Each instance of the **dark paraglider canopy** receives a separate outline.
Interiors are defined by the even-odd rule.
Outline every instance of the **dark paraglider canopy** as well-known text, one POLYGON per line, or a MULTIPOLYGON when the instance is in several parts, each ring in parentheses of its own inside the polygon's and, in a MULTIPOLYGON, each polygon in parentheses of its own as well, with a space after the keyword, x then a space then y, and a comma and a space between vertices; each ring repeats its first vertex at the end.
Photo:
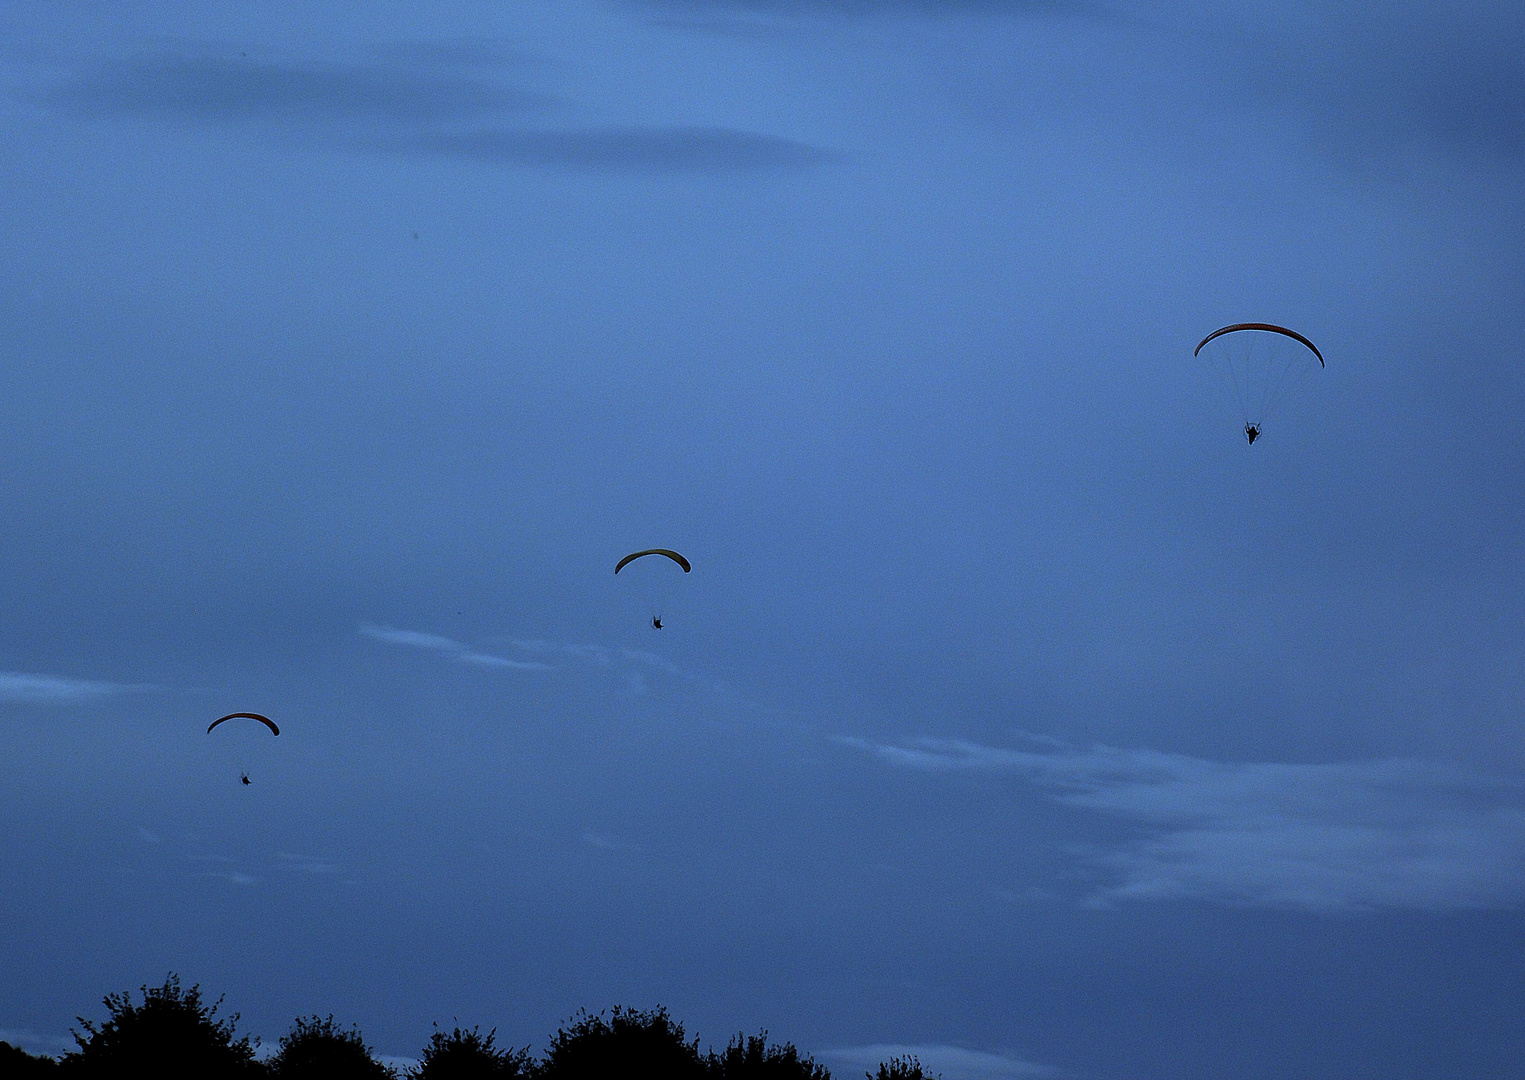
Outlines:
POLYGON ((685 556, 671 549, 657 548, 637 551, 622 557, 615 566, 616 576, 625 570, 619 587, 640 598, 651 627, 660 631, 665 624, 667 606, 683 588, 680 584, 691 572, 691 564, 685 556))
POLYGON ((257 721, 268 727, 274 735, 278 736, 280 732, 276 724, 267 717, 260 714, 245 712, 237 712, 222 717, 213 722, 207 730, 208 733, 226 721, 237 718, 245 718, 257 721))
POLYGON ((1238 407, 1246 439, 1252 446, 1264 432, 1264 424, 1310 372, 1324 369, 1325 362, 1321 352, 1309 339, 1294 330, 1274 324, 1256 322, 1227 325, 1214 331, 1197 344, 1194 354, 1207 360, 1220 372, 1238 407))
POLYGON ((615 574, 619 573, 621 569, 634 560, 647 556, 656 555, 664 556, 676 562, 686 574, 691 571, 691 565, 688 559, 679 553, 668 549, 648 549, 632 553, 620 559, 615 568, 615 574))
POLYGON ((1316 346, 1308 339, 1295 331, 1277 325, 1265 323, 1243 323, 1226 326, 1216 330, 1203 339, 1194 351, 1194 356, 1199 355, 1203 347, 1216 338, 1226 334, 1242 331, 1259 331, 1280 334, 1301 343, 1317 357, 1321 367, 1325 366, 1324 358, 1316 346))

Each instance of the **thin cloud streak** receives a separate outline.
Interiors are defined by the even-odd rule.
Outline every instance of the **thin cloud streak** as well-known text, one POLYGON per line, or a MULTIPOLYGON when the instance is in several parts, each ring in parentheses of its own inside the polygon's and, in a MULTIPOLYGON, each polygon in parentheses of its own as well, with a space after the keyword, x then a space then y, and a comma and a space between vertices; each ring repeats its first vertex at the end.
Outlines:
POLYGON ((63 704, 100 699, 115 695, 146 690, 148 686, 119 684, 107 682, 75 679, 58 676, 0 671, 0 702, 16 702, 46 704, 63 704))
MULTIPOLYGON (((598 645, 562 643, 537 639, 495 638, 494 643, 528 654, 561 657, 603 668, 613 667, 618 660, 626 660, 685 678, 695 679, 666 659, 648 651, 626 648, 612 650, 598 645)), ((516 660, 477 651, 472 647, 440 635, 366 623, 359 628, 363 635, 386 643, 442 653, 463 661, 491 666, 549 669, 554 666, 537 660, 516 660)))
POLYGON ((546 100, 538 95, 470 78, 398 64, 356 64, 255 60, 166 53, 142 57, 130 63, 103 65, 56 89, 56 99, 93 111, 142 115, 179 116, 215 122, 260 120, 303 123, 364 120, 408 124, 465 120, 482 115, 522 109, 546 100))
POLYGON ((384 643, 442 653, 460 662, 483 666, 520 670, 551 670, 551 665, 532 660, 518 660, 481 653, 469 646, 438 635, 364 623, 360 628, 361 634, 384 643))
POLYGON ((712 695, 714 700, 755 713, 761 708, 756 702, 738 695, 730 684, 683 667, 650 650, 499 636, 485 639, 494 648, 520 653, 523 659, 481 652, 473 647, 439 635, 366 623, 360 627, 360 634, 385 643, 437 653, 459 662, 494 668, 529 670, 583 671, 599 679, 617 680, 628 698, 641 697, 655 688, 712 695))
POLYGON ((335 864, 305 856, 284 852, 276 852, 276 858, 280 865, 307 873, 318 875, 331 875, 339 872, 339 867, 335 864))
POLYGON ((1089 854, 1115 880, 1088 898, 1094 906, 1131 900, 1196 899, 1237 905, 1331 911, 1385 907, 1430 910, 1513 907, 1525 900, 1525 811, 1519 791, 1481 782, 1430 763, 1396 760, 1318 765, 1219 762, 1147 750, 1053 746, 1046 752, 1022 751, 948 739, 922 739, 905 746, 841 738, 837 740, 896 766, 932 772, 974 771, 1016 775, 1052 791, 1056 801, 1106 814, 1138 826, 1143 836, 1089 854))
POLYGON ((1098 5, 1081 3, 1074 0, 649 0, 652 6, 668 10, 702 12, 748 11, 789 15, 869 16, 896 15, 983 15, 994 16, 1017 15, 1100 14, 1107 10, 1098 5))
POLYGON ((456 654, 456 659, 464 663, 469 663, 481 666, 506 668, 524 670, 548 669, 549 665, 532 661, 518 661, 489 654, 468 651, 456 654))
POLYGON ((202 873, 200 877, 222 880, 240 886, 247 886, 258 884, 259 878, 236 871, 208 871, 202 873))
POLYGON ((559 130, 485 130, 470 132, 437 132, 417 136, 398 143, 397 152, 513 165, 649 172, 728 172, 809 167, 838 160, 836 153, 794 140, 720 127, 690 126, 610 126, 559 130))
POLYGON ((361 627, 361 633, 386 643, 452 653, 456 653, 467 648, 452 640, 438 635, 366 624, 361 627))
POLYGON ((496 642, 532 654, 564 656, 582 662, 605 668, 613 667, 623 660, 639 666, 659 671, 691 683, 707 682, 702 676, 686 670, 661 655, 647 650, 624 647, 612 649, 597 645, 563 643, 541 640, 499 638, 496 642))
MULTIPOLYGON (((97 114, 191 119, 207 123, 275 124, 329 139, 350 150, 523 166, 666 173, 729 172, 804 168, 839 159, 833 152, 791 139, 716 126, 672 125, 614 125, 564 129, 490 127, 462 130, 462 125, 526 111, 552 100, 543 95, 440 69, 454 54, 437 52, 424 59, 397 48, 389 61, 360 64, 159 53, 118 64, 102 64, 53 89, 52 101, 97 114)), ((480 69, 481 59, 453 59, 480 69)))

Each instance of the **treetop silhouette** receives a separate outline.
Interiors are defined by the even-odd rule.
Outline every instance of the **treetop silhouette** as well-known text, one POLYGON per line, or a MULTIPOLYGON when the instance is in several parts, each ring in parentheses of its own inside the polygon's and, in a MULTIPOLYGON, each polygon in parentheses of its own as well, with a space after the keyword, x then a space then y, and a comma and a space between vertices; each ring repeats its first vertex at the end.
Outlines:
POLYGON ((280 1039, 279 1052, 268 1062, 269 1074, 282 1080, 395 1080, 395 1071, 376 1060, 357 1028, 353 1026, 347 1031, 339 1027, 332 1015, 322 1018, 314 1015, 309 1018, 297 1018, 291 1031, 280 1039))
MULTIPOLYGON (((135 1001, 130 991, 104 997, 109 1016, 101 1024, 77 1017, 83 1031, 73 1033, 79 1048, 54 1062, 0 1042, 0 1076, 22 1080, 51 1076, 120 1080, 126 1076, 194 1080, 224 1080, 268 1077, 277 1080, 399 1080, 397 1071, 376 1059, 357 1027, 342 1028, 331 1016, 298 1017, 267 1062, 255 1059, 256 1040, 236 1033, 238 1014, 217 1018, 222 999, 206 1004, 198 984, 183 990, 177 975, 169 974, 161 987, 141 987, 142 1001, 135 1001)), ((462 1028, 457 1020, 448 1032, 436 1026, 416 1065, 404 1071, 405 1080, 832 1080, 829 1070, 787 1043, 769 1044, 766 1029, 756 1035, 736 1034, 722 1051, 700 1052, 699 1043, 662 1006, 649 1010, 619 1007, 595 1015, 582 1010, 552 1036, 546 1053, 538 1060, 525 1049, 497 1047, 496 1029, 462 1028)), ((883 1062, 866 1080, 935 1080, 913 1056, 883 1062)))
POLYGON ((249 1036, 236 1037, 237 1013, 220 1020, 215 1017, 223 998, 208 1005, 202 1001, 199 984, 183 990, 177 975, 169 974, 161 987, 141 987, 142 1002, 135 1003, 130 992, 106 995, 103 1000, 110 1017, 98 1025, 82 1017, 76 1017, 84 1032, 71 1031, 79 1047, 62 1058, 63 1071, 71 1077, 172 1076, 197 1076, 212 1080, 256 1076, 262 1072, 249 1036))
POLYGON ((536 1070, 536 1063, 526 1047, 520 1050, 504 1049, 494 1046, 496 1028, 481 1036, 478 1026, 464 1031, 457 1023, 449 1034, 436 1028, 423 1052, 417 1067, 407 1072, 408 1080, 508 1080, 532 1077, 536 1070))

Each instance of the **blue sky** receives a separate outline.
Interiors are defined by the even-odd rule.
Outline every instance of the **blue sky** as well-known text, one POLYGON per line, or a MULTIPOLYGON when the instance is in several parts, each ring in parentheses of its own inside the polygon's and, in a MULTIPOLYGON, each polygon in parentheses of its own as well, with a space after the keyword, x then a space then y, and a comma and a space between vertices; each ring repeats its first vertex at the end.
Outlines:
POLYGON ((631 0, 564 4, 8 5, 0 20, 0 802, 1 1038, 55 1051, 103 993, 179 974, 220 994, 269 1042, 313 1010, 357 1023, 383 1054, 416 1054, 434 1020, 497 1025, 501 1041, 537 1046, 577 1008, 664 1004, 708 1041, 765 1026, 851 1077, 891 1053, 917 1052, 949 1080, 1019 1077, 1505 1077, 1517 1072, 1525 965, 1525 582, 1522 578, 1525 22, 1517 5, 1412 6, 631 0), (1248 447, 1228 391, 1191 349, 1210 329, 1244 320, 1298 327, 1328 358, 1248 447), (690 556, 658 632, 614 561, 650 545, 690 556), (204 728, 232 710, 270 714, 280 739, 253 725, 204 728))

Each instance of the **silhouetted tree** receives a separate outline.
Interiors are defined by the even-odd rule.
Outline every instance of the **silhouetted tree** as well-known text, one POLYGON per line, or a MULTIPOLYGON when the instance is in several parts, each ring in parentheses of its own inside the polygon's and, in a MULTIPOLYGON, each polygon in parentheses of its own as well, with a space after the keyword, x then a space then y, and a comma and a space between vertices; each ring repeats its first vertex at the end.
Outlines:
POLYGON ((418 1066, 407 1073, 409 1080, 506 1080, 531 1077, 536 1064, 526 1048, 517 1050, 495 1048, 495 1028, 482 1037, 477 1026, 465 1031, 457 1024, 450 1033, 435 1029, 421 1056, 418 1066))
POLYGON ((395 1071, 375 1059, 357 1028, 341 1029, 331 1015, 323 1019, 315 1015, 309 1018, 297 1018, 291 1031, 280 1039, 278 1052, 268 1062, 271 1074, 280 1080, 395 1080, 395 1071))
POLYGON ((32 1080, 36 1078, 57 1077, 59 1068, 58 1063, 53 1057, 33 1055, 21 1048, 0 1040, 0 1076, 12 1080, 32 1080))
POLYGON ((864 1073, 868 1080, 942 1080, 938 1074, 926 1075, 919 1060, 914 1055, 902 1058, 896 1057, 880 1064, 877 1073, 864 1073))
POLYGON ((615 1007, 606 1021, 603 1012, 595 1016, 582 1012, 571 1027, 558 1030, 538 1071, 539 1080, 643 1080, 648 1077, 663 1080, 703 1080, 706 1069, 698 1049, 698 1040, 687 1042, 682 1025, 672 1021, 663 1007, 649 1012, 615 1007))
POLYGON ((203 1004, 198 984, 182 991, 177 975, 170 974, 161 988, 142 987, 143 1001, 135 1005, 129 992, 107 995, 103 1000, 111 1016, 99 1026, 78 1016, 85 1033, 71 1031, 79 1048, 63 1057, 63 1072, 69 1076, 118 1078, 127 1076, 227 1078, 257 1076, 264 1070, 254 1058, 249 1036, 235 1038, 237 1013, 223 1020, 214 1019, 222 999, 209 1005, 203 1004))
POLYGON ((801 1057, 793 1044, 768 1045, 766 1041, 767 1031, 755 1036, 745 1036, 739 1032, 721 1054, 709 1053, 705 1066, 711 1080, 830 1080, 829 1070, 807 1057, 801 1057))

